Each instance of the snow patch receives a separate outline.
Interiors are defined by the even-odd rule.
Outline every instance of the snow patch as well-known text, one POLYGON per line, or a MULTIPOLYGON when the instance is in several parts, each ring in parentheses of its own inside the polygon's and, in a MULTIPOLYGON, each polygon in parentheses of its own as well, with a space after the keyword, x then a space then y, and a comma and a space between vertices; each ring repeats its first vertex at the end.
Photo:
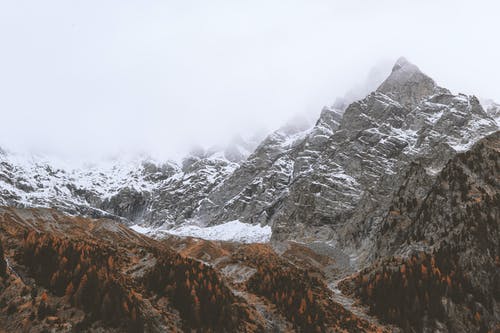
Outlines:
POLYGON ((270 241, 272 231, 270 226, 253 225, 235 220, 218 225, 207 227, 203 227, 195 225, 184 225, 172 229, 150 228, 137 225, 130 226, 135 231, 149 236, 161 238, 165 234, 183 237, 194 237, 209 240, 231 241, 245 243, 265 243, 270 241))
POLYGON ((133 225, 129 228, 131 229, 138 233, 148 235, 148 234, 153 232, 158 229, 149 227, 145 227, 135 224, 137 225, 133 225))

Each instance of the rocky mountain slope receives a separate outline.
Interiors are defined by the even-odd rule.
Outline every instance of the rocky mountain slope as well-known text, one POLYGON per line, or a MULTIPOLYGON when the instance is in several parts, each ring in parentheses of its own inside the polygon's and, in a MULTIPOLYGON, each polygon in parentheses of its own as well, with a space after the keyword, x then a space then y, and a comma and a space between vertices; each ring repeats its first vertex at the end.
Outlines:
POLYGON ((414 161, 421 164, 430 179, 458 152, 466 150, 477 140, 498 129, 498 123, 483 109, 476 96, 454 95, 438 85, 414 65, 402 58, 394 66, 392 72, 379 88, 360 101, 352 103, 344 110, 325 109, 315 127, 294 137, 291 141, 283 139, 279 131, 266 139, 235 172, 210 193, 199 211, 198 218, 215 224, 236 218, 246 222, 272 225, 274 239, 278 240, 291 238, 306 241, 322 239, 338 243, 353 256, 365 256, 372 245, 372 235, 377 231, 384 213, 388 210, 393 193, 400 185, 414 161))
POLYGON ((394 190, 398 188, 413 162, 421 162, 429 177, 433 177, 453 155, 470 147, 474 142, 497 129, 498 105, 490 101, 485 101, 486 111, 474 96, 454 95, 437 84, 414 65, 402 58, 396 62, 390 75, 376 90, 364 98, 349 105, 340 103, 324 108, 315 126, 311 128, 304 122, 292 122, 267 136, 254 150, 255 141, 238 139, 228 148, 196 152, 185 158, 182 165, 137 159, 131 162, 121 161, 81 168, 70 168, 36 158, 23 159, 5 152, 0 154, 0 204, 21 207, 52 207, 71 214, 95 217, 111 217, 127 223, 169 228, 188 223, 213 225, 235 220, 272 226, 274 239, 319 239, 343 243, 350 255, 363 257, 372 242, 371 235, 376 231, 384 213, 388 209, 394 190))
POLYGON ((286 332, 386 332, 385 327, 358 317, 334 301, 332 293, 325 284, 319 262, 328 263, 329 259, 315 254, 298 244, 280 255, 268 245, 260 244, 246 245, 173 238, 159 241, 138 234, 116 221, 105 219, 96 220, 78 217, 70 217, 49 209, 0 208, 0 331, 67 332, 79 331, 94 332, 286 332))
POLYGON ((403 327, 406 331, 469 332, 490 332, 500 329, 500 132, 496 132, 476 144, 469 151, 459 154, 448 162, 429 187, 427 191, 421 191, 422 187, 414 180, 419 178, 419 172, 408 173, 408 181, 399 189, 398 194, 386 215, 377 240, 377 250, 372 253, 378 260, 345 283, 344 287, 358 296, 369 305, 372 312, 387 321, 403 327), (417 185, 410 191, 406 190, 410 186, 417 185))
POLYGON ((273 214, 273 207, 278 204, 287 191, 292 179, 298 174, 307 172, 316 159, 327 140, 337 128, 342 115, 342 110, 333 108, 324 108, 315 126, 311 130, 302 124, 290 124, 269 135, 256 149, 240 167, 208 195, 207 199, 203 201, 197 215, 199 219, 213 223, 237 219, 247 222, 267 224, 269 216, 273 214))
POLYGON ((370 265, 351 275, 339 258, 326 253, 316 243, 274 242, 270 244, 242 244, 171 236, 157 240, 136 233, 117 221, 66 216, 54 210, 38 209, 0 208, 0 322, 7 331, 22 330, 68 332, 73 330, 131 332, 187 331, 298 332, 489 332, 499 328, 500 274, 500 132, 497 131, 451 159, 435 177, 428 177, 426 169, 417 162, 413 162, 382 221, 370 265))
POLYGON ((128 224, 133 223, 162 224, 166 221, 173 223, 189 219, 199 203, 213 187, 234 171, 255 146, 255 141, 236 138, 232 144, 225 148, 194 151, 184 159, 182 165, 171 162, 161 163, 146 157, 138 157, 128 160, 109 159, 97 164, 81 165, 71 165, 62 161, 58 162, 39 156, 21 155, 0 150, 0 205, 23 207, 50 207, 74 215, 94 217, 106 217, 116 219, 128 224))
POLYGON ((500 158, 499 105, 491 101, 479 101, 476 97, 452 93, 438 84, 403 57, 396 62, 389 76, 370 95, 349 104, 341 101, 323 109, 314 127, 296 120, 265 137, 258 145, 239 139, 230 148, 194 151, 179 164, 140 159, 76 168, 35 157, 26 158, 0 150, 0 207, 0 235, 0 330, 111 331, 156 332, 160 331, 275 332, 369 332, 373 331, 434 332, 493 332, 500 329, 500 158))
POLYGON ((433 80, 421 73, 416 66, 400 59, 387 79, 377 90, 362 100, 351 104, 346 110, 338 130, 332 135, 321 156, 313 167, 311 174, 299 177, 291 184, 288 197, 282 208, 270 221, 274 226, 275 236, 291 234, 307 236, 309 225, 314 233, 317 224, 331 226, 331 237, 345 246, 360 246, 376 230, 382 215, 387 209, 394 189, 398 187, 409 165, 414 161, 422 163, 430 177, 438 170, 457 152, 466 149, 481 137, 496 130, 498 126, 494 120, 485 113, 477 99, 472 96, 454 95, 436 85, 433 80))

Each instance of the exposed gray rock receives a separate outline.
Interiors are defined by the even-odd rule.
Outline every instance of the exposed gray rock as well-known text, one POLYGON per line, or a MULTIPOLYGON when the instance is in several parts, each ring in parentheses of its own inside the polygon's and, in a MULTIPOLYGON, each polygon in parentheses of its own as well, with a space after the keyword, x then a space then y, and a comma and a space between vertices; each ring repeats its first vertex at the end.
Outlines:
POLYGON ((142 192, 126 187, 125 187, 116 194, 109 198, 106 198, 100 205, 101 209, 117 216, 124 217, 128 220, 133 221, 142 221, 145 211, 150 200, 150 193, 146 191, 142 192))
POLYGON ((162 163, 143 158, 127 161, 110 160, 102 164, 77 166, 62 164, 56 167, 55 163, 36 156, 25 156, 2 152, 0 156, 0 205, 20 207, 51 207, 73 215, 114 218, 128 224, 137 223, 156 226, 167 223, 180 223, 192 217, 193 213, 197 208, 200 200, 204 199, 213 188, 234 171, 238 164, 229 160, 240 160, 253 145, 252 141, 246 142, 240 138, 227 148, 219 150, 215 149, 195 151, 183 161, 182 168, 171 162, 162 163))
POLYGON ((377 91, 387 95, 403 105, 411 106, 417 104, 424 99, 435 94, 449 94, 448 90, 437 86, 433 79, 421 72, 417 66, 409 62, 404 57, 400 57, 396 62, 389 77, 378 87, 377 91))
POLYGON ((395 65, 389 78, 374 92, 361 101, 352 103, 345 111, 341 124, 321 150, 321 155, 310 168, 310 172, 300 174, 291 183, 286 196, 281 202, 280 207, 267 221, 273 226, 273 238, 278 239, 292 238, 306 240, 316 239, 320 236, 326 239, 331 239, 343 249, 362 258, 372 249, 372 240, 384 214, 388 211, 393 193, 402 183, 413 162, 417 160, 430 178, 458 151, 468 149, 474 142, 497 129, 497 124, 482 108, 475 96, 452 95, 445 89, 439 87, 416 67, 401 58, 395 65))
POLYGON ((322 112, 320 118, 314 127, 310 130, 307 122, 295 122, 284 127, 273 133, 266 138, 239 168, 211 192, 207 198, 203 201, 197 214, 198 219, 212 223, 239 219, 245 222, 266 224, 270 216, 274 215, 295 176, 309 169, 319 154, 319 150, 326 142, 338 125, 341 118, 341 110, 326 108, 322 112))
POLYGON ((143 218, 143 223, 153 226, 168 225, 174 226, 193 218, 196 211, 212 190, 218 185, 236 169, 238 165, 227 160, 215 157, 201 158, 190 157, 189 160, 184 162, 182 172, 178 173, 172 177, 159 184, 151 194, 151 199, 146 212, 143 218))
MULTIPOLYGON (((493 117, 498 116, 498 105, 488 102, 486 112, 474 96, 454 95, 437 84, 414 65, 402 58, 396 62, 390 74, 375 91, 347 106, 348 98, 337 101, 333 107, 325 107, 313 128, 303 120, 295 120, 266 137, 254 151, 255 141, 237 138, 227 147, 195 150, 178 166, 172 163, 161 163, 140 160, 133 163, 116 163, 105 168, 93 167, 78 169, 56 168, 51 163, 38 160, 20 161, 6 153, 0 154, 0 205, 55 207, 69 213, 96 217, 105 216, 150 226, 173 226, 189 221, 216 225, 231 220, 272 225, 274 239, 318 240, 329 241, 363 261, 373 246, 373 238, 392 202, 395 191, 408 181, 405 176, 409 171, 432 179, 457 152, 466 150, 480 138, 499 128, 493 117)), ((425 191, 430 184, 423 181, 421 191, 425 191)))

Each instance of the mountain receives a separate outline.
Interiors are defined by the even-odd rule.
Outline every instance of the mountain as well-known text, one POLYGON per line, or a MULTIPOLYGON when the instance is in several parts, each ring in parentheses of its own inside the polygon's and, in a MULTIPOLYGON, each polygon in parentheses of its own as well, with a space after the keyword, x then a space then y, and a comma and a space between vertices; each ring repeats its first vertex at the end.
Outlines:
POLYGON ((22 207, 47 207, 54 208, 72 215, 113 218, 127 224, 138 223, 157 225, 170 221, 174 224, 189 219, 201 199, 205 198, 207 192, 235 169, 256 145, 257 137, 245 140, 238 136, 229 146, 207 149, 197 149, 184 158, 181 165, 171 161, 159 162, 150 158, 140 156, 130 159, 110 159, 94 164, 75 165, 62 161, 55 161, 42 156, 18 154, 0 150, 0 205, 22 207))
POLYGON ((269 136, 241 166, 209 194, 199 213, 199 219, 219 223, 237 218, 244 222, 268 224, 272 226, 274 240, 294 239, 308 242, 320 239, 332 242, 352 256, 362 259, 368 255, 373 246, 373 238, 376 234, 384 214, 388 210, 394 190, 399 188, 412 163, 419 162, 425 170, 426 177, 432 178, 458 152, 468 149, 474 142, 498 129, 496 121, 484 110, 476 97, 461 94, 453 95, 447 89, 439 87, 434 81, 402 57, 396 62, 389 77, 373 92, 364 98, 349 105, 345 110, 325 109, 315 127, 308 131, 288 132, 281 130, 269 136))
POLYGON ((8 331, 108 331, 157 332, 161 331, 274 332, 494 332, 500 328, 500 156, 499 105, 492 101, 450 92, 404 58, 399 58, 388 76, 368 96, 339 99, 334 105, 324 108, 314 126, 297 117, 259 141, 236 138, 230 146, 193 150, 180 164, 140 158, 76 167, 38 157, 26 157, 0 150, 0 206, 0 248, 0 326, 8 331))
POLYGON ((270 134, 256 149, 239 168, 210 193, 202 203, 197 218, 212 224, 237 219, 251 223, 262 223, 266 225, 274 206, 278 204, 287 191, 292 178, 298 173, 306 171, 317 157, 320 150, 328 138, 336 129, 341 118, 342 110, 331 108, 324 108, 315 126, 310 130, 307 123, 300 121, 291 123, 270 134))
MULTIPOLYGON (((407 180, 401 187, 383 221, 381 231, 378 236, 375 263, 343 282, 346 290, 356 295, 370 307, 371 312, 386 321, 402 327, 407 331, 466 332, 491 332, 499 329, 500 321, 500 223, 500 132, 496 132, 474 145, 469 151, 459 154, 450 160, 429 186, 417 182, 422 171, 409 172, 407 180)), ((415 171, 422 167, 416 164, 415 171)))
POLYGON ((430 174, 440 169, 458 151, 465 149, 475 141, 498 128, 496 124, 482 109, 476 98, 462 95, 455 96, 438 86, 414 66, 400 59, 394 67, 391 75, 377 90, 361 101, 353 103, 346 109, 339 128, 330 138, 319 159, 311 168, 312 172, 297 178, 290 186, 290 193, 281 210, 273 219, 276 239, 282 233, 308 236, 308 228, 311 224, 313 233, 316 225, 331 226, 331 238, 350 246, 364 242, 377 227, 382 213, 386 211, 391 196, 412 161, 421 161, 430 174))
MULTIPOLYGON (((70 217, 51 209, 0 208, 0 330, 8 332, 27 331, 70 332, 74 331, 97 332, 289 332, 389 332, 385 327, 359 317, 337 303, 318 269, 300 267, 295 257, 307 258, 307 248, 299 246, 278 255, 269 245, 261 244, 248 245, 177 239, 159 241, 140 235, 114 220, 70 217)), ((330 260, 311 253, 310 262, 330 260)))
POLYGON ((0 204, 21 207, 52 207, 73 215, 114 218, 125 223, 167 229, 189 224, 213 225, 235 221, 272 226, 274 240, 322 240, 337 245, 348 255, 365 260, 371 250, 384 213, 388 210, 395 190, 400 187, 406 174, 414 163, 420 163, 429 177, 433 178, 456 153, 468 149, 477 140, 498 129, 498 105, 490 101, 485 101, 486 111, 475 96, 454 95, 405 59, 399 58, 388 77, 369 95, 348 105, 342 101, 324 108, 313 128, 305 120, 294 120, 267 136, 257 145, 258 138, 248 139, 237 138, 227 147, 195 150, 178 165, 172 162, 161 163, 142 158, 129 161, 117 160, 100 165, 72 168, 34 157, 26 158, 3 152, 0 156, 0 204))
POLYGON ((124 221, 136 219, 140 216, 148 194, 154 188, 156 183, 170 177, 177 172, 176 166, 170 163, 159 165, 147 160, 140 160, 122 161, 110 160, 98 165, 87 165, 80 167, 54 162, 39 156, 28 156, 4 152, 0 157, 0 203, 4 205, 22 207, 53 207, 70 214, 97 217, 115 217, 124 221), (119 204, 113 205, 117 198, 121 199, 119 204))

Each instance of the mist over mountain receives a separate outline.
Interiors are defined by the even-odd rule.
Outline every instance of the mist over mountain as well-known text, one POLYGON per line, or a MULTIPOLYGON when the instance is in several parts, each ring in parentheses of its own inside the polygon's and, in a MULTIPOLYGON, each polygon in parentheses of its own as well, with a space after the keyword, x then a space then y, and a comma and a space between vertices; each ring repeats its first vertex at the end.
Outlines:
POLYGON ((0 146, 18 152, 29 152, 63 156, 67 159, 96 160, 100 157, 142 152, 162 160, 182 158, 194 145, 211 146, 230 143, 234 135, 252 135, 261 128, 270 133, 298 113, 317 118, 322 107, 330 104, 357 85, 363 86, 350 100, 361 98, 376 88, 376 83, 365 89, 362 83, 374 65, 383 64, 381 80, 388 74, 397 57, 405 55, 441 84, 455 93, 461 92, 499 101, 498 85, 500 52, 493 33, 499 29, 496 15, 499 6, 490 0, 480 0, 473 5, 467 1, 441 1, 437 4, 428 1, 416 3, 389 0, 381 4, 356 1, 320 1, 314 4, 296 1, 285 5, 277 0, 240 4, 223 1, 214 6, 198 1, 180 4, 152 1, 149 5, 88 2, 75 7, 59 0, 51 0, 45 4, 28 2, 24 5, 4 2, 0 6, 2 51, 0 55, 0 112, 2 122, 8 124, 0 133, 0 146))
POLYGON ((0 300, 0 332, 121 332, 140 333, 178 332, 319 333, 350 332, 441 333, 500 332, 500 65, 498 6, 494 1, 295 1, 287 2, 117 1, 72 3, 58 0, 39 1, 0 2, 0 300))
POLYGON ((266 136, 236 137, 230 145, 193 149, 180 161, 159 161, 146 156, 122 157, 95 164, 79 165, 1 150, 0 159, 0 241, 0 297, 0 324, 17 331, 22 324, 36 331, 49 327, 61 331, 74 328, 85 331, 105 330, 140 332, 210 330, 258 332, 264 331, 331 332, 341 330, 365 332, 455 332, 486 331, 498 328, 500 226, 498 173, 500 160, 498 104, 489 99, 481 101, 473 95, 453 94, 402 56, 382 81, 376 76, 323 109, 314 124, 305 117, 294 117, 266 136), (363 97, 357 95, 375 84, 375 89, 363 97), (396 290, 396 296, 385 297, 386 290, 396 290), (23 301, 24 294, 31 293, 31 301, 23 301))

